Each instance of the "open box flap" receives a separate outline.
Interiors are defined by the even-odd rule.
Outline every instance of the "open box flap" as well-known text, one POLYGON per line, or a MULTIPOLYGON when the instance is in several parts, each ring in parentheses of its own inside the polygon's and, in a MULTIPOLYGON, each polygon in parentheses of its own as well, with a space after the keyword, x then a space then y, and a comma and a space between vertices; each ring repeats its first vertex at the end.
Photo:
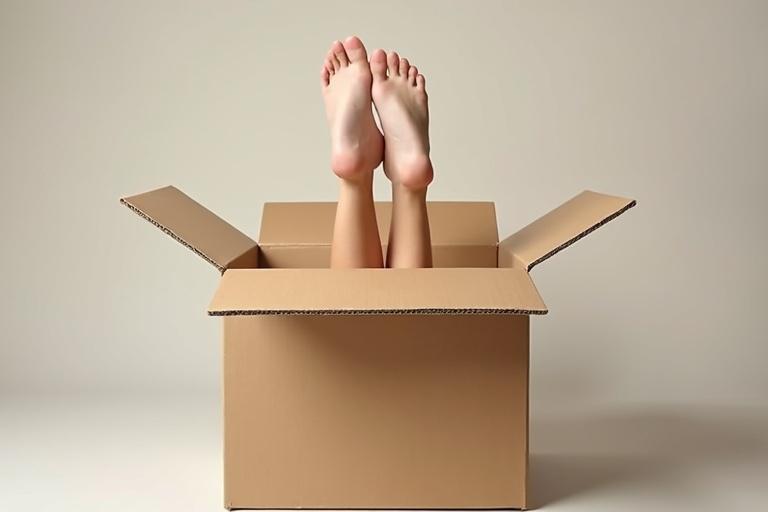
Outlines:
POLYGON ((256 242, 198 203, 174 187, 169 186, 121 199, 122 203, 213 265, 222 272, 229 268, 252 268, 257 266, 258 248, 256 242))
POLYGON ((328 314, 545 314, 547 310, 527 272, 523 269, 467 268, 433 268, 429 269, 266 269, 230 270, 224 274, 208 310, 210 315, 328 314))
POLYGON ((584 191, 552 211, 546 214, 499 243, 499 250, 510 252, 522 267, 528 270, 562 250, 618 216, 636 204, 635 200, 588 191, 584 191))

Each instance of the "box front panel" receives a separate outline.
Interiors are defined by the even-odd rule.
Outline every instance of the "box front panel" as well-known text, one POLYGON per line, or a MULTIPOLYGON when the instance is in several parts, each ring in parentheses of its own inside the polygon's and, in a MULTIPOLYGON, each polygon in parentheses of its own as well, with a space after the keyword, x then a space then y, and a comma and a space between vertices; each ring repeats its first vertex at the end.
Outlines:
POLYGON ((231 508, 524 508, 527 454, 528 316, 247 316, 225 318, 225 504, 231 508))

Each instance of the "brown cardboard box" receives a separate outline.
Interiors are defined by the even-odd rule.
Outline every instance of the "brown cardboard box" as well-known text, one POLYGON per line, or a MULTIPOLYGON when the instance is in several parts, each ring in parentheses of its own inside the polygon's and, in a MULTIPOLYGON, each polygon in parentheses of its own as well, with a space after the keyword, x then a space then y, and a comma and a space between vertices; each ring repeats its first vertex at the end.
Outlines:
MULTIPOLYGON (((124 204, 214 265, 223 275, 208 314, 224 318, 224 436, 225 507, 232 508, 339 508, 442 509, 527 508, 529 316, 548 312, 528 274, 531 268, 635 205, 633 200, 586 191, 499 243, 494 208, 490 202, 429 202, 435 268, 431 269, 328 269, 335 203, 266 203, 258 244, 172 186, 122 199, 124 204)), ((388 240, 390 203, 376 203, 381 240, 388 240)))

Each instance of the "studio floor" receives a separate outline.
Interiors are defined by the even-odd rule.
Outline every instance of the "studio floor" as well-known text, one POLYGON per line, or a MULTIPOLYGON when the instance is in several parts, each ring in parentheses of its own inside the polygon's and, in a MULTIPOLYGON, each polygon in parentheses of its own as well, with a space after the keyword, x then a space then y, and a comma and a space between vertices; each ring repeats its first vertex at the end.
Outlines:
MULTIPOLYGON (((222 510, 221 424, 218 397, 212 396, 84 396, 3 397, 0 405, 0 510, 41 509, 62 511, 109 510, 142 510, 211 511, 222 510)), ((768 496, 768 409, 755 407, 630 404, 596 404, 590 407, 532 410, 531 494, 534 508, 553 511, 710 510, 764 510, 768 496)))

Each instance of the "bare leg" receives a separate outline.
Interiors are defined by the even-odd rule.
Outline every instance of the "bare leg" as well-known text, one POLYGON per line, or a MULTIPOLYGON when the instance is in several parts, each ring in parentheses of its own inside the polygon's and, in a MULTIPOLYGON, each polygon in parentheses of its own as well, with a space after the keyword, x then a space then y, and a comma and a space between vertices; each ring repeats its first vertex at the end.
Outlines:
POLYGON ((415 268, 432 267, 432 255, 429 223, 426 206, 426 188, 419 190, 413 190, 394 182, 392 188, 393 206, 387 255, 387 267, 394 268, 415 268))
POLYGON ((383 260, 380 239, 375 214, 372 190, 372 172, 368 171, 366 176, 358 181, 340 180, 340 192, 335 221, 331 254, 331 268, 377 268, 383 266, 383 260))
POLYGON ((357 37, 349 37, 342 43, 337 41, 332 45, 321 70, 321 83, 330 131, 332 148, 331 167, 340 179, 340 192, 335 221, 331 255, 331 267, 343 268, 370 267, 383 267, 381 246, 375 214, 372 190, 373 170, 382 162, 383 150, 383 139, 374 121, 371 103, 371 74, 364 45, 357 37))
POLYGON ((395 53, 386 54, 380 49, 373 53, 370 64, 373 77, 372 97, 384 131, 384 171, 392 182, 393 206, 386 266, 394 268, 432 267, 432 257, 430 233, 426 204, 427 188, 433 177, 433 168, 429 157, 428 106, 424 77, 406 59, 402 59, 395 53))

